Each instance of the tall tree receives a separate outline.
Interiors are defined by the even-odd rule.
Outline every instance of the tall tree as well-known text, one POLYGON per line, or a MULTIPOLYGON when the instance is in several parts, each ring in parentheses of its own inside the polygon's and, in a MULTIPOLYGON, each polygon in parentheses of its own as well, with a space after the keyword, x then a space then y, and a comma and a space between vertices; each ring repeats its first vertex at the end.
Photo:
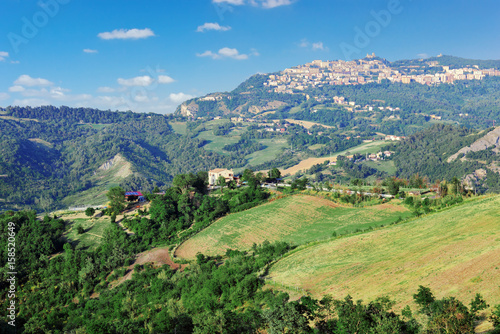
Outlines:
POLYGON ((125 191, 120 187, 115 187, 110 189, 106 195, 109 201, 110 201, 111 211, 116 214, 118 214, 124 210, 125 206, 125 191))

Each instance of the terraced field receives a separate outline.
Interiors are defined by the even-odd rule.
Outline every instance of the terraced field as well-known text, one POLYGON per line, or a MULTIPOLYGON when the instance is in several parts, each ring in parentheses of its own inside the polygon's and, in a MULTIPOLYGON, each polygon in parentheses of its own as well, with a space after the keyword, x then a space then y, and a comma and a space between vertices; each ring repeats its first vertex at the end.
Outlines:
POLYGON ((253 243, 261 243, 266 240, 271 241, 285 241, 298 245, 313 241, 331 238, 334 232, 341 234, 389 224, 396 221, 399 217, 406 218, 412 214, 405 206, 394 204, 384 204, 360 208, 340 205, 326 199, 305 195, 294 195, 277 200, 246 211, 229 215, 215 222, 209 227, 181 245, 176 252, 176 256, 187 258, 193 258, 198 251, 208 255, 222 254, 228 249, 249 249, 253 243))

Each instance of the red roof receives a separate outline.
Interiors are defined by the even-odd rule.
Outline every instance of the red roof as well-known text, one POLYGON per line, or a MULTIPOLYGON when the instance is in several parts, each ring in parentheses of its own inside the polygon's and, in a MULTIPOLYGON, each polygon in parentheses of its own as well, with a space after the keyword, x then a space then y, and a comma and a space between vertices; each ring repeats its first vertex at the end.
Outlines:
POLYGON ((136 192, 130 191, 132 192, 127 192, 126 191, 125 196, 142 196, 144 195, 140 192, 136 192))

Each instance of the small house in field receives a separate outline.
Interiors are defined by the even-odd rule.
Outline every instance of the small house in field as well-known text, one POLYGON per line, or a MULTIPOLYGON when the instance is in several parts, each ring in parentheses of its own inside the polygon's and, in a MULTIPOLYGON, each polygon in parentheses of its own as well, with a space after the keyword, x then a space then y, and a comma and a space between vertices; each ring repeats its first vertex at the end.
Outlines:
POLYGON ((143 195, 141 192, 137 191, 131 191, 129 192, 125 192, 125 197, 126 201, 131 202, 139 201, 143 201, 145 200, 143 195))
POLYGON ((217 182, 217 179, 221 176, 223 176, 227 182, 231 181, 235 179, 234 174, 232 170, 224 169, 213 169, 208 172, 208 178, 209 186, 215 186, 217 182))

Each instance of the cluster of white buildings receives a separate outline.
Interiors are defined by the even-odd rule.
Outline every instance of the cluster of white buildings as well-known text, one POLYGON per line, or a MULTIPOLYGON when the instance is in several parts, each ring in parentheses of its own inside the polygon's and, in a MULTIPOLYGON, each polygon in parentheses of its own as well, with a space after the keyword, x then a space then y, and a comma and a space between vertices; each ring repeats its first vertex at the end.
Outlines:
POLYGON ((325 85, 355 85, 381 81, 386 79, 392 82, 398 82, 407 84, 414 82, 430 85, 444 83, 452 83, 458 80, 481 80, 486 76, 500 76, 500 71, 493 69, 479 69, 478 66, 455 69, 450 69, 449 66, 441 66, 436 62, 431 62, 425 63, 421 66, 409 66, 406 74, 387 66, 384 62, 371 56, 361 60, 345 61, 341 60, 335 61, 326 61, 316 60, 310 63, 286 69, 278 74, 269 75, 269 80, 263 84, 268 87, 270 92, 285 93, 293 94, 294 92, 303 90, 307 88, 318 87, 325 85), (436 74, 410 74, 418 71, 425 67, 436 67, 441 68, 436 74))

